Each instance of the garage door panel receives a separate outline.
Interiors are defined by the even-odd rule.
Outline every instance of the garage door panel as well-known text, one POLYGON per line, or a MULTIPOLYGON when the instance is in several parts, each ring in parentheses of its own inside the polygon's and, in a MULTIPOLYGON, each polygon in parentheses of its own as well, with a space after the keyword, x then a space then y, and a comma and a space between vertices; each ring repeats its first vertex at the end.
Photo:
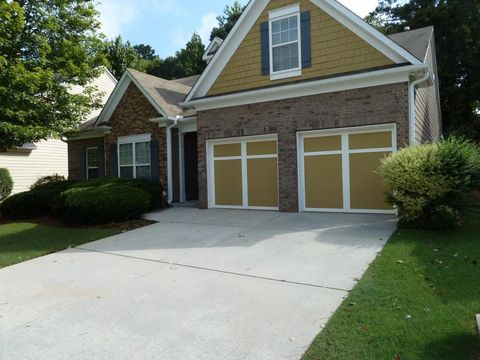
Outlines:
POLYGON ((241 145, 240 143, 236 143, 234 144, 225 144, 215 145, 214 148, 214 157, 218 158, 219 157, 230 157, 241 156, 241 145))
POLYGON ((304 139, 304 152, 311 152, 330 151, 334 151, 341 150, 342 144, 342 140, 340 135, 336 135, 334 136, 308 137, 304 139))
POLYGON ((215 204, 221 206, 242 206, 243 202, 242 181, 242 163, 241 158, 237 160, 217 160, 214 162, 215 190, 215 204))
POLYGON ((277 158, 263 158, 261 159, 247 159, 248 199, 248 205, 256 207, 278 207, 278 186, 277 163, 277 158))
POLYGON ((350 154, 350 186, 351 208, 354 209, 377 210, 392 210, 392 206, 386 202, 386 197, 387 189, 377 171, 381 164, 381 160, 391 153, 360 153, 358 154, 350 154))
POLYGON ((247 143, 247 155, 251 156, 260 155, 270 155, 277 154, 277 141, 262 141, 260 142, 253 142, 247 143))
POLYGON ((392 134, 391 130, 386 132, 377 132, 369 133, 349 134, 349 148, 352 150, 362 149, 379 148, 392 148, 392 134))
POLYGON ((339 209, 343 208, 343 194, 342 165, 342 155, 323 155, 321 156, 306 156, 304 160, 305 178, 305 189, 306 207, 312 209, 316 208, 327 209, 339 209))

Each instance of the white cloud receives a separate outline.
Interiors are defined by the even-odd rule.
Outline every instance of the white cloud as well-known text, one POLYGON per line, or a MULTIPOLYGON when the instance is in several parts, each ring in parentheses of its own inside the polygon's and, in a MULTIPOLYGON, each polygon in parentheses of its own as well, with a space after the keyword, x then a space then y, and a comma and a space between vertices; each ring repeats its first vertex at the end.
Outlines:
POLYGON ((196 31, 200 36, 205 44, 208 45, 210 41, 210 37, 211 31, 213 27, 218 26, 217 15, 214 13, 208 13, 202 17, 200 29, 199 27, 196 31))
MULTIPOLYGON (((153 12, 156 14, 177 13, 181 10, 178 4, 175 0, 138 0, 134 1, 130 0, 97 0, 97 8, 100 14, 99 18, 102 25, 101 29, 110 39, 120 34, 124 28, 136 23, 140 23, 145 16, 153 12)), ((146 27, 146 24, 141 25, 146 27)))
POLYGON ((354 12, 362 18, 366 16, 377 7, 378 1, 376 0, 340 0, 338 1, 354 12))

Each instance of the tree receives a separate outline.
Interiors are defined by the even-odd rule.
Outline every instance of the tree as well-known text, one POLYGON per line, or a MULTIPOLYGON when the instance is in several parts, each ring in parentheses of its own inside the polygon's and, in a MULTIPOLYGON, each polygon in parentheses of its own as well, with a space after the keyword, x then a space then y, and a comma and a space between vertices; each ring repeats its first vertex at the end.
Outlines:
POLYGON ((72 94, 71 86, 76 85, 85 86, 100 73, 99 66, 105 62, 101 54, 102 40, 98 33, 99 27, 94 1, 76 0, 46 0, 28 1, 24 0, 12 1, 0 0, 0 7, 0 137, 0 151, 21 145, 27 142, 35 142, 53 137, 59 137, 65 132, 77 126, 80 122, 95 106, 99 106, 98 97, 93 88, 87 86, 82 93, 72 94))
POLYGON ((480 2, 476 0, 410 0, 406 2, 397 0, 381 0, 375 11, 370 14, 367 20, 388 34, 401 31, 407 26, 413 29, 431 25, 435 25, 435 37, 441 97, 442 113, 444 126, 444 130, 448 133, 462 134, 480 140, 480 68, 479 64, 480 48, 480 2))
POLYGON ((109 64, 108 67, 112 74, 119 80, 123 74, 128 67, 132 67, 138 59, 137 53, 131 45, 128 40, 125 44, 120 36, 118 36, 113 40, 112 40, 106 44, 105 52, 107 60, 109 64))
POLYGON ((205 47, 200 36, 196 33, 194 33, 191 38, 191 39, 186 45, 184 49, 177 51, 176 55, 176 59, 181 65, 184 70, 185 76, 190 76, 200 74, 202 73, 206 66, 206 62, 202 58, 205 51, 205 47))
POLYGON ((150 45, 141 44, 133 46, 133 47, 139 59, 146 60, 153 60, 158 57, 155 55, 155 51, 150 45))
POLYGON ((241 5, 239 1, 235 0, 234 4, 231 6, 226 5, 223 15, 217 17, 217 19, 219 26, 213 28, 210 37, 211 42, 216 36, 224 40, 230 32, 239 18, 242 14, 245 7, 241 5))

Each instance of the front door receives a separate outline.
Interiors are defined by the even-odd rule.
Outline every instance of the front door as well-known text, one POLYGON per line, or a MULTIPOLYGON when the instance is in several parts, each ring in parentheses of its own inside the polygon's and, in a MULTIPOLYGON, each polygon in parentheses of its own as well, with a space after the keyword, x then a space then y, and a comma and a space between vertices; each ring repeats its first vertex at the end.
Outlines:
POLYGON ((190 132, 184 134, 184 153, 185 175, 185 195, 187 201, 194 200, 198 200, 198 164, 197 141, 197 132, 190 132))

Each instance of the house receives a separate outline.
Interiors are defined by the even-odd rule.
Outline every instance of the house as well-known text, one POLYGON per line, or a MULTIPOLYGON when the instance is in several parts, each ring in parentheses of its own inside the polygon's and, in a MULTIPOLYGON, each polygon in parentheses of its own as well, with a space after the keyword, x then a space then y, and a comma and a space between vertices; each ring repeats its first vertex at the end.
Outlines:
MULTIPOLYGON (((14 182, 13 194, 26 191, 34 184, 39 177, 56 174, 68 177, 68 160, 67 143, 59 139, 50 139, 34 143, 27 143, 22 146, 0 154, 0 167, 8 169, 14 182)), ((117 83, 115 79, 105 67, 99 77, 93 81, 91 85, 96 86, 99 92, 101 92, 103 97, 104 104, 117 83)), ((90 119, 98 115, 101 109, 96 109, 85 118, 90 119)), ((73 91, 81 91, 80 87, 75 87, 73 91)))
POLYGON ((439 139, 442 131, 433 27, 429 27, 385 36, 335 0, 251 0, 226 40, 215 39, 204 54, 209 65, 200 77, 168 81, 130 70, 123 77, 94 125, 82 135, 91 137, 68 142, 71 146, 70 177, 87 178, 89 174, 149 178, 167 185, 169 202, 184 201, 198 197, 198 207, 204 208, 262 209, 291 212, 313 211, 377 213, 395 213, 394 209, 385 200, 385 189, 376 171, 382 158, 402 147, 439 139), (98 171, 87 160, 94 152, 98 158, 98 171))

